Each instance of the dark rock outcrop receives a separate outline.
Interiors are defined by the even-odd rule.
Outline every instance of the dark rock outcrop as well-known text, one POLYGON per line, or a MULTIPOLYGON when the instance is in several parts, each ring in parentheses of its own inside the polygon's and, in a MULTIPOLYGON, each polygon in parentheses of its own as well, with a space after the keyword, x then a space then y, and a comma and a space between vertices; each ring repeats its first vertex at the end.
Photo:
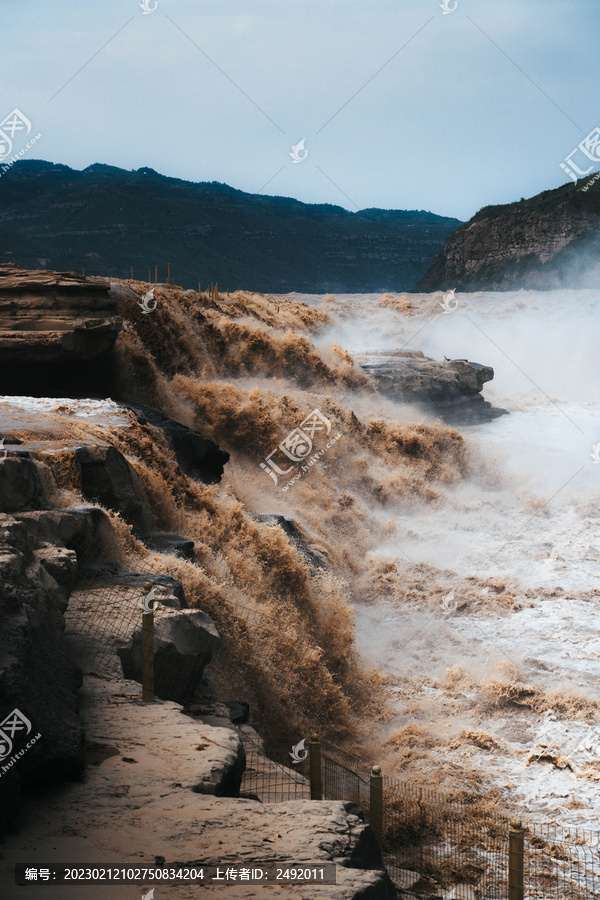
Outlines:
POLYGON ((443 249, 436 254, 428 271, 418 282, 413 290, 425 292, 454 289, 458 291, 581 288, 597 288, 600 284, 600 183, 592 184, 587 192, 583 191, 587 179, 582 179, 578 185, 569 184, 516 203, 486 207, 449 236, 443 249))
POLYGON ((421 352, 399 350, 395 351, 377 351, 354 357, 362 369, 374 378, 380 391, 390 397, 401 402, 417 403, 454 422, 461 421, 467 422, 472 418, 494 418, 504 413, 503 409, 494 409, 481 395, 483 385, 493 379, 494 373, 491 367, 466 360, 451 360, 437 361, 427 357, 421 352))
POLYGON ((142 534, 151 524, 151 519, 144 507, 143 499, 144 491, 138 476, 122 454, 113 446, 102 446, 86 445, 75 450, 75 458, 80 469, 82 491, 87 500, 99 502, 102 506, 120 513, 126 522, 132 525, 136 534, 142 534))
POLYGON ((39 506, 42 492, 40 482, 34 465, 27 455, 0 457, 0 512, 11 512, 28 508, 30 509, 39 506))
MULTIPOLYGON (((154 665, 154 692, 160 699, 184 702, 192 698, 196 689, 200 686, 204 669, 220 645, 220 639, 215 625, 206 614, 198 610, 184 610, 177 613, 158 617, 154 625, 155 644, 154 665)), ((127 645, 117 649, 125 678, 142 682, 142 629, 137 629, 127 645)))
POLYGON ((310 546, 304 534, 297 524, 289 517, 277 514, 257 514, 253 517, 258 521, 263 523, 280 527, 286 534, 290 542, 305 558, 312 567, 316 569, 323 569, 327 567, 327 562, 324 556, 310 546))
POLYGON ((132 410, 140 424, 153 426, 161 429, 166 435, 175 453, 179 466, 185 473, 206 483, 219 483, 223 474, 224 468, 230 457, 229 453, 219 448, 217 444, 197 431, 171 419, 158 410, 146 406, 134 405, 127 405, 128 409, 132 410))
POLYGON ((226 701, 224 705, 229 709, 230 717, 230 721, 235 725, 240 725, 245 724, 251 721, 250 710, 250 705, 247 701, 241 700, 236 700, 232 701, 226 701))
POLYGON ((157 552, 166 553, 172 553, 179 557, 194 561, 194 542, 182 536, 169 533, 154 533, 144 537, 144 542, 148 548, 157 552))

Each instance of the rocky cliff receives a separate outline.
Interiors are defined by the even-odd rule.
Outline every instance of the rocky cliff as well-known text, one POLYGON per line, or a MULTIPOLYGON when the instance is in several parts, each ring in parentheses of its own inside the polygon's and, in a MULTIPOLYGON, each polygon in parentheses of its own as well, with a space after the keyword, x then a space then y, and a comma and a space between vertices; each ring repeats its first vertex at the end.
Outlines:
POLYGON ((500 206, 485 207, 449 237, 444 248, 437 253, 427 273, 417 284, 415 290, 426 292, 437 290, 455 289, 463 291, 531 289, 594 288, 600 286, 600 183, 594 183, 586 190, 586 180, 576 185, 572 183, 519 202, 500 206))
MULTIPOLYGON (((0 412, 7 448, 0 464, 0 830, 8 829, 1 842, 0 885, 7 900, 24 890, 14 886, 14 867, 22 857, 33 860, 43 847, 44 864, 95 857, 122 863, 125 853, 148 866, 186 867, 199 864, 309 866, 334 863, 336 883, 328 886, 327 896, 339 900, 394 900, 397 893, 385 869, 375 834, 354 802, 298 800, 267 804, 254 790, 239 798, 247 761, 243 740, 251 734, 255 748, 261 741, 252 727, 235 728, 229 704, 215 701, 203 673, 221 643, 212 619, 198 609, 188 609, 182 585, 162 570, 173 565, 173 546, 162 548, 167 557, 146 557, 143 573, 123 569, 115 527, 126 521, 145 539, 144 529, 153 524, 147 494, 131 463, 112 446, 99 446, 97 426, 92 422, 71 442, 57 418, 93 418, 90 401, 31 404, 32 398, 2 398, 0 412), (152 588, 154 645, 154 692, 160 701, 140 703, 142 597, 148 586, 152 588), (52 500, 67 504, 67 497, 51 491, 62 471, 74 473, 87 505, 52 507, 52 500), (9 432, 11 427, 28 436, 27 444, 9 432)), ((114 407, 113 416, 125 428, 151 428, 155 438, 170 442, 175 469, 180 461, 196 476, 217 482, 215 470, 206 471, 207 445, 198 433, 149 408, 114 407)), ((259 779, 267 801, 286 772, 259 754, 261 767, 276 769, 273 777, 259 779)), ((169 886, 181 898, 196 896, 197 884, 169 886)), ((308 900, 316 896, 314 887, 299 885, 295 894, 308 900)), ((256 897, 254 889, 239 886, 239 897, 256 897)), ((222 468, 229 455, 211 446, 222 468)), ((62 888, 49 884, 49 897, 62 897, 62 888)), ((285 521, 286 533, 300 537, 292 522, 285 521)))

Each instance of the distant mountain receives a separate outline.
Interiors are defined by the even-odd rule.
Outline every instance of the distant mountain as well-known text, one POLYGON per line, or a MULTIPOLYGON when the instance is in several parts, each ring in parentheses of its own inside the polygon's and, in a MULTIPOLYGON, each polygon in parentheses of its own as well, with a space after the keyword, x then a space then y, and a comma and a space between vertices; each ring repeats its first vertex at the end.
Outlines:
POLYGON ((417 284, 416 290, 425 292, 455 288, 464 291, 486 290, 600 288, 600 183, 587 178, 539 194, 529 199, 505 205, 485 207, 449 237, 444 248, 436 255, 427 273, 417 284))
POLYGON ((129 277, 132 265, 135 279, 148 280, 148 270, 158 265, 158 281, 166 281, 167 263, 171 262, 173 282, 189 288, 216 281, 221 289, 245 289, 269 292, 303 292, 407 290, 424 274, 434 255, 461 221, 426 212, 367 209, 354 213, 330 204, 305 204, 293 199, 248 194, 219 183, 193 183, 161 175, 146 167, 133 172, 97 163, 81 171, 43 161, 21 160, 0 178, 0 262, 14 261, 25 267, 84 271, 88 274, 129 277))

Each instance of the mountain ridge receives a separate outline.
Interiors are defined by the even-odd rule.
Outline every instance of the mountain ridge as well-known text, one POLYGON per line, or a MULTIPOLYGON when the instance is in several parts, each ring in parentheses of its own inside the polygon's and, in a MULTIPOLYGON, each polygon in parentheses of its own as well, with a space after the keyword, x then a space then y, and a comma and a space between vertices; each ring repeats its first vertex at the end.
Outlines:
POLYGON ((302 291, 311 293, 410 290, 460 221, 426 211, 369 209, 353 212, 331 204, 307 204, 291 198, 250 194, 219 182, 191 182, 158 173, 148 167, 130 171, 98 162, 82 170, 38 160, 20 160, 0 180, 0 262, 15 262, 27 268, 72 269, 116 277, 129 277, 133 265, 134 277, 146 279, 158 264, 160 281, 165 279, 167 263, 172 263, 173 280, 185 287, 197 287, 198 282, 217 282, 223 288, 276 292, 302 291))

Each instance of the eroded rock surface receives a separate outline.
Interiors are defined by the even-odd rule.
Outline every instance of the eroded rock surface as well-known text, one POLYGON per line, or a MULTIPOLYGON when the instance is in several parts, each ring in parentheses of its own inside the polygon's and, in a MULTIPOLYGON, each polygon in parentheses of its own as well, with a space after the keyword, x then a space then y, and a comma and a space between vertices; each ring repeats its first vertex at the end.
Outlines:
POLYGON ((81 683, 81 672, 64 651, 62 644, 68 589, 77 569, 77 555, 73 547, 76 542, 82 553, 87 546, 92 553, 98 510, 71 515, 67 512, 41 510, 12 515, 0 514, 0 722, 17 708, 32 725, 30 734, 15 733, 12 747, 2 746, 0 764, 8 768, 0 777, 0 826, 6 825, 18 809, 21 787, 34 783, 79 776, 83 767, 82 730, 78 714, 77 691, 81 683), (17 761, 10 762, 38 732, 40 737, 17 761), (53 528, 47 519, 52 516, 53 528))
POLYGON ((415 291, 430 292, 436 290, 456 289, 461 291, 530 289, 545 290, 584 288, 597 288, 600 281, 599 251, 600 235, 600 187, 584 178, 577 189, 571 182, 558 188, 518 202, 484 208, 450 235, 443 249, 436 254, 429 269, 416 285, 415 291))
POLYGON ((146 406, 127 406, 131 410, 142 425, 150 425, 161 429, 166 435, 175 453, 179 466, 185 473, 206 483, 219 483, 223 474, 225 466, 231 455, 222 449, 212 440, 203 436, 200 432, 171 419, 158 410, 146 406))
POLYGON ((116 314, 116 300, 109 295, 110 283, 98 279, 91 281, 73 272, 54 272, 46 270, 26 270, 15 264, 0 265, 0 361, 87 360, 97 356, 111 348, 121 327, 121 319, 116 314))

